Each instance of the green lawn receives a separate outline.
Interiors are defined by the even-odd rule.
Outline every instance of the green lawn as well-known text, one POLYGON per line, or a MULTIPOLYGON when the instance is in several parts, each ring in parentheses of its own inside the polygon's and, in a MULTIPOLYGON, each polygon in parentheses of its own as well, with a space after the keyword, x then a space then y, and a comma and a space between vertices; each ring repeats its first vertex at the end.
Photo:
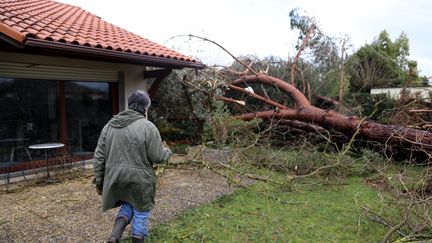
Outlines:
POLYGON ((297 184, 293 191, 286 192, 263 183, 257 184, 253 190, 242 189, 231 195, 223 197, 211 204, 205 205, 189 211, 173 221, 163 225, 158 225, 151 230, 151 242, 287 242, 375 242, 380 240, 388 229, 381 225, 370 220, 363 216, 362 211, 355 203, 355 197, 360 204, 378 208, 380 205, 380 201, 375 190, 370 187, 359 177, 352 177, 336 185, 327 185, 320 183, 297 184))

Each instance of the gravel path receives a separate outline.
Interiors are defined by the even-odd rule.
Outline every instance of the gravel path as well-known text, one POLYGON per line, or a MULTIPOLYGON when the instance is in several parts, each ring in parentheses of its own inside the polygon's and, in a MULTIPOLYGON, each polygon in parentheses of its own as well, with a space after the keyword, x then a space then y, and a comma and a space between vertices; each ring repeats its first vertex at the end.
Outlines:
MULTIPOLYGON (((111 210, 105 213, 101 212, 101 199, 96 193, 92 183, 92 174, 90 170, 74 178, 64 179, 60 183, 54 184, 27 186, 10 193, 5 193, 4 187, 0 188, 0 242, 103 242, 111 232, 111 228, 117 210, 111 210)), ((158 186, 156 198, 156 206, 153 210, 149 226, 170 220, 188 208, 212 201, 223 195, 231 193, 234 189, 229 186, 224 178, 204 168, 167 169, 158 180, 158 186)), ((128 226, 124 236, 128 235, 130 231, 128 226)))

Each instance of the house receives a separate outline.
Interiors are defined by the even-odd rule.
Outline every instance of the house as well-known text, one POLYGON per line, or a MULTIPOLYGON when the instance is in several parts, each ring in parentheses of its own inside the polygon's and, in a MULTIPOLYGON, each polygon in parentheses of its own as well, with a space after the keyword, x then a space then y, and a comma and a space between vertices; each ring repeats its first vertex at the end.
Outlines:
POLYGON ((27 149, 30 144, 57 142, 64 143, 71 152, 93 151, 102 127, 112 116, 125 108, 127 96, 136 89, 147 89, 152 96, 156 91, 161 81, 174 69, 190 68, 200 69, 205 67, 202 63, 112 24, 79 7, 48 0, 1 0, 0 6, 0 162, 20 160, 24 161, 42 159, 43 155, 27 149))
POLYGON ((372 88, 370 92, 371 92, 372 96, 374 94, 386 94, 391 98, 395 99, 399 99, 400 97, 401 91, 405 89, 407 91, 411 94, 414 94, 419 96, 419 98, 428 99, 430 99, 432 92, 432 87, 428 86, 423 86, 425 87, 411 87, 403 88, 399 87, 385 88, 372 88))

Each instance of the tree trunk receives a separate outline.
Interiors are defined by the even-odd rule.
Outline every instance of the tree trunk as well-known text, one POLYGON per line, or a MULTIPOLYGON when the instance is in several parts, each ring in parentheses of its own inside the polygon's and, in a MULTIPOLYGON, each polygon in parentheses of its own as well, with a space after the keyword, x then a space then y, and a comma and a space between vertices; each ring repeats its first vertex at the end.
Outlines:
POLYGON ((310 105, 301 109, 266 111, 254 113, 250 113, 238 116, 237 118, 244 120, 248 120, 256 118, 271 119, 292 119, 307 122, 327 128, 330 128, 343 133, 348 136, 354 135, 357 131, 360 136, 368 140, 375 141, 391 145, 397 145, 414 150, 419 150, 432 151, 432 133, 427 131, 393 125, 386 125, 368 120, 363 121, 357 117, 348 117, 332 111, 323 110, 310 105))
POLYGON ((348 136, 352 136, 356 134, 367 140, 378 142, 382 144, 395 145, 403 149, 418 151, 422 151, 426 153, 432 152, 432 133, 428 131, 393 125, 385 125, 369 120, 353 116, 349 117, 331 110, 324 110, 311 105, 306 97, 297 89, 292 85, 282 80, 262 74, 245 76, 231 82, 230 85, 237 85, 255 82, 261 83, 275 87, 283 91, 292 98, 296 105, 296 108, 289 108, 281 109, 281 105, 277 105, 275 110, 266 111, 262 111, 240 115, 236 117, 245 120, 250 120, 255 118, 270 119, 285 119, 302 121, 340 132, 348 136))

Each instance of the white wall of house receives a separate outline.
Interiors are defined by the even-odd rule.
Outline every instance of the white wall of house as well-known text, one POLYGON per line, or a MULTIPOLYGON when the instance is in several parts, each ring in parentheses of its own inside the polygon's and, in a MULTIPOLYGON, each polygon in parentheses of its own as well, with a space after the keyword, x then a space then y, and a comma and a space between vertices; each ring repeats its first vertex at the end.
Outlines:
POLYGON ((97 70, 119 72, 124 72, 124 91, 120 90, 123 87, 119 86, 119 92, 120 93, 124 92, 124 102, 120 102, 120 110, 125 109, 125 104, 127 104, 127 96, 137 89, 149 90, 148 80, 143 79, 146 68, 147 67, 139 65, 126 64, 107 62, 89 60, 72 58, 58 57, 39 55, 25 54, 6 52, 0 52, 0 62, 4 63, 27 64, 31 67, 37 65, 44 65, 57 67, 86 69, 91 70, 97 70))
MULTIPOLYGON (((395 99, 399 99, 400 97, 400 93, 402 90, 402 88, 372 88, 371 90, 371 94, 388 94, 391 98, 395 99)), ((429 95, 431 91, 432 93, 432 87, 408 87, 407 90, 412 94, 419 94, 421 98, 428 98, 430 97, 429 95)))

